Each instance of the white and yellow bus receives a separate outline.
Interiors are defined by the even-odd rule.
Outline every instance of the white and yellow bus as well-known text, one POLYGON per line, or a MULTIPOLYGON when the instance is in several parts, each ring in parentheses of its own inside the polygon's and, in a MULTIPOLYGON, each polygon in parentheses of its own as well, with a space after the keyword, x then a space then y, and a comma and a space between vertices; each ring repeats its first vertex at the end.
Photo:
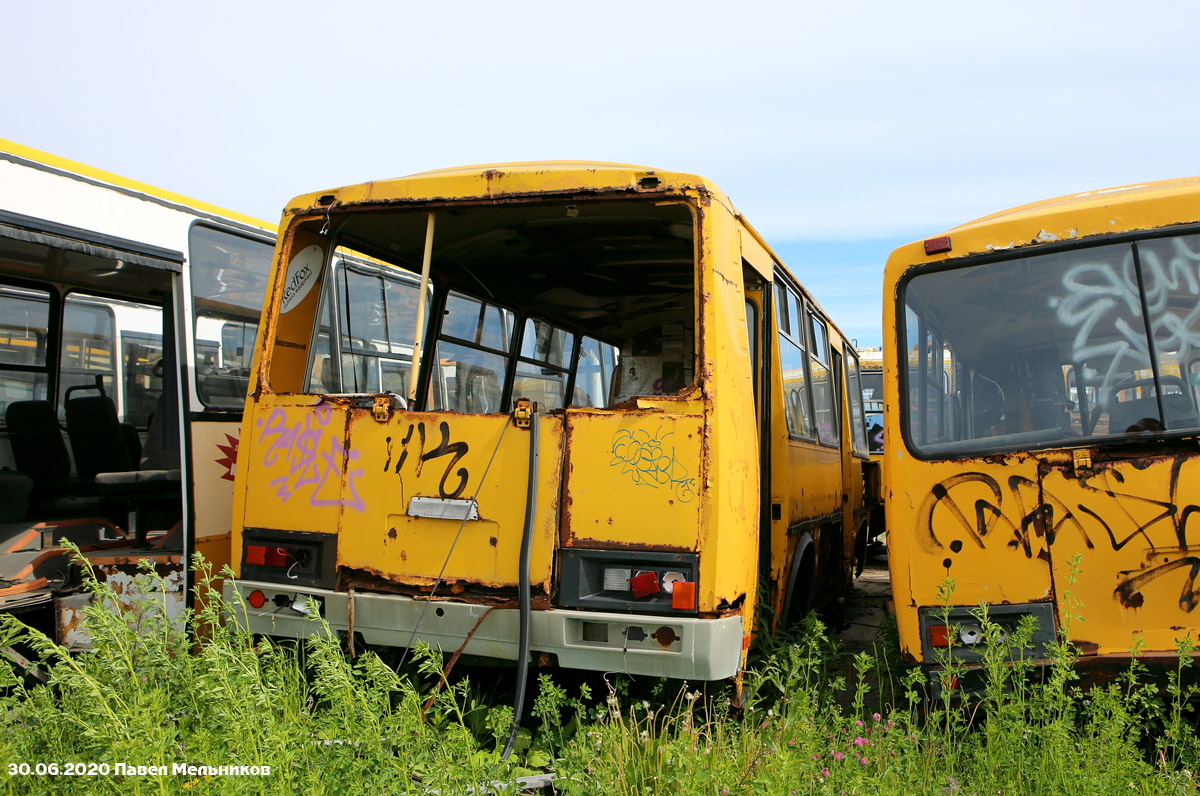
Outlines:
POLYGON ((147 555, 186 577, 181 563, 197 551, 217 565, 228 562, 233 471, 249 369, 274 241, 273 225, 10 142, 0 141, 0 421, 0 490, 3 494, 0 528, 0 609, 35 611, 56 609, 60 630, 72 624, 69 575, 55 542, 69 529, 95 562, 122 568, 147 555), (90 520, 106 521, 103 533, 90 520))

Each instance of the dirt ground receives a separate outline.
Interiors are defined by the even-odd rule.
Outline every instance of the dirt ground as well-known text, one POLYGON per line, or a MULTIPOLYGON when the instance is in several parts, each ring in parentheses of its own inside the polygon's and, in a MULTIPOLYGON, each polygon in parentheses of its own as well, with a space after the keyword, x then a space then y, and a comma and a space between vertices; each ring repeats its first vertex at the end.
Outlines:
POLYGON ((882 711, 894 705, 896 688, 891 684, 899 680, 898 661, 888 660, 887 641, 883 632, 894 611, 893 607, 886 549, 881 546, 871 549, 862 575, 857 578, 842 608, 843 619, 841 628, 834 635, 844 652, 839 669, 848 684, 840 701, 848 708, 856 689, 856 676, 853 664, 855 656, 864 651, 876 657, 876 668, 867 679, 869 688, 864 703, 869 712, 882 711))

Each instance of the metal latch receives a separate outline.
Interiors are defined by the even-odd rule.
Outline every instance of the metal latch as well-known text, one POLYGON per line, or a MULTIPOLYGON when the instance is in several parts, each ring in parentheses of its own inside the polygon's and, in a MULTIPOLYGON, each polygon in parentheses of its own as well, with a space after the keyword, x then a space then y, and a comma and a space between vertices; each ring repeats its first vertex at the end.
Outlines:
POLYGON ((530 428, 533 411, 533 404, 530 399, 522 398, 517 400, 513 415, 517 428, 530 428))
POLYGON ((374 420, 385 423, 390 419, 394 406, 392 396, 388 394, 384 394, 375 396, 372 408, 372 416, 374 420))
POLYGON ((1092 466, 1091 454, 1090 450, 1084 449, 1077 449, 1073 451, 1073 466, 1076 473, 1082 471, 1091 470, 1092 466))

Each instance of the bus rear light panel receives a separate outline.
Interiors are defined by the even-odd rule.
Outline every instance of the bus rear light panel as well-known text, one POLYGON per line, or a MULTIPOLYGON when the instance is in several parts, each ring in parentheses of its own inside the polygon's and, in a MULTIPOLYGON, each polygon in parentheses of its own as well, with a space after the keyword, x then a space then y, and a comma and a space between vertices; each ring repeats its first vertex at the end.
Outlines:
POLYGON ((323 588, 333 588, 335 581, 337 536, 323 534, 246 528, 244 532, 241 575, 242 579, 272 582, 297 586, 313 586, 323 588))
MULTIPOLYGON (((988 640, 978 607, 950 609, 947 617, 943 608, 927 607, 921 609, 920 622, 926 661, 934 662, 937 650, 949 651, 958 661, 976 661, 982 658, 988 640)), ((1019 605, 996 605, 988 607, 987 621, 996 626, 995 636, 996 642, 1002 642, 1015 632, 1024 617, 1031 617, 1035 624, 1031 648, 1019 653, 1030 659, 1045 658, 1049 644, 1054 641, 1056 630, 1053 608, 1048 602, 1019 605)))
POLYGON ((576 607, 610 611, 616 610, 637 613, 678 613, 695 614, 697 610, 697 587, 698 558, 695 554, 579 549, 571 549, 560 552, 560 569, 562 577, 558 603, 565 607, 576 607))

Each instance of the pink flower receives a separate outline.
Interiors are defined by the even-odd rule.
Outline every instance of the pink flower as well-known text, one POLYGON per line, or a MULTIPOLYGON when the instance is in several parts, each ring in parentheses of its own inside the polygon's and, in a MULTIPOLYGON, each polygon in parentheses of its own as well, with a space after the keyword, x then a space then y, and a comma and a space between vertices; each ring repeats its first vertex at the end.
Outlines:
POLYGON ((869 744, 868 740, 860 736, 855 738, 854 743, 857 747, 862 747, 869 744))
POLYGON ((868 765, 868 759, 864 757, 859 760, 860 764, 864 766, 868 765))
POLYGON ((859 728, 864 726, 864 722, 862 720, 858 720, 857 719, 856 724, 859 728))
POLYGON ((882 718, 880 713, 876 712, 877 713, 874 713, 872 717, 874 721, 878 722, 882 718))
POLYGON ((833 757, 835 760, 840 762, 844 757, 843 753, 839 752, 834 752, 833 757))
POLYGON ((830 772, 828 768, 824 768, 821 773, 821 777, 827 778, 830 776, 830 772))

